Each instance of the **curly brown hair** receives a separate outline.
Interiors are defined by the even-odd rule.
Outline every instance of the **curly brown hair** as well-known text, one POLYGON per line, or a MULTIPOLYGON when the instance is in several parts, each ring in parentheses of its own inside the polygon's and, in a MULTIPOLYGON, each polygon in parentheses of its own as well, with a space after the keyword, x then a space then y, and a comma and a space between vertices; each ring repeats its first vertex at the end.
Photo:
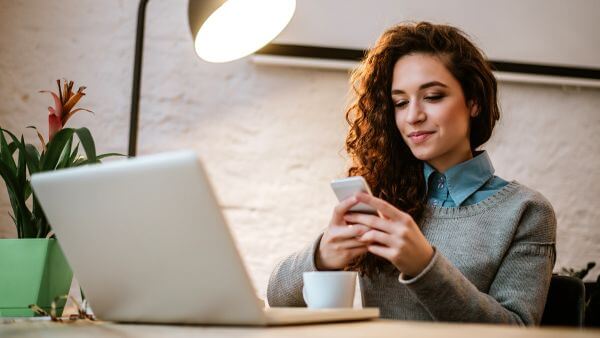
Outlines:
MULTIPOLYGON (((426 184, 423 174, 423 162, 415 157, 401 136, 395 121, 394 106, 391 96, 392 75, 395 64, 401 57, 409 54, 422 53, 438 57, 461 85, 466 102, 477 103, 478 115, 471 119, 470 143, 472 152, 489 140, 496 122, 501 117, 497 101, 497 83, 490 66, 483 54, 460 29, 451 26, 420 22, 416 23, 402 23, 385 31, 352 74, 350 79, 352 100, 346 112, 346 119, 350 127, 346 140, 346 149, 352 162, 348 172, 349 176, 361 175, 366 179, 374 195, 409 213, 418 225, 426 216, 426 184)), ((395 270, 393 266, 382 258, 369 253, 360 257, 348 268, 370 276, 376 273, 395 270)))

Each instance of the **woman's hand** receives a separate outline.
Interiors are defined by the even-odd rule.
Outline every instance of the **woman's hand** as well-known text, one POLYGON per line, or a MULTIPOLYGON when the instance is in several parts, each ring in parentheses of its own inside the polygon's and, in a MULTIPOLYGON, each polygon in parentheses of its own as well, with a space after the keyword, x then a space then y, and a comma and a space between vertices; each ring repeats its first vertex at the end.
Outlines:
POLYGON ((343 220, 356 226, 366 226, 371 229, 360 237, 359 241, 365 243, 369 252, 387 259, 402 272, 406 275, 414 277, 418 275, 430 262, 434 254, 434 250, 422 233, 418 226, 410 215, 399 210, 385 201, 364 193, 356 194, 357 201, 370 205, 379 211, 382 217, 373 215, 354 213, 345 215, 343 220))
POLYGON ((353 196, 339 203, 335 208, 329 225, 322 237, 319 246, 316 257, 316 267, 320 270, 334 270, 343 269, 359 256, 367 252, 367 246, 363 241, 359 241, 358 238, 367 232, 369 228, 363 225, 349 225, 344 219, 344 215, 358 202, 357 198, 353 196))

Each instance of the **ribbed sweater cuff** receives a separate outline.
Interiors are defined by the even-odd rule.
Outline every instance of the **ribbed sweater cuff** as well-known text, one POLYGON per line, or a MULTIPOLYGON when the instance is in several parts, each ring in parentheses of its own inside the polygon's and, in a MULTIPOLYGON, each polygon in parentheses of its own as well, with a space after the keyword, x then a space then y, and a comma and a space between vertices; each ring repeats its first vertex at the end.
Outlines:
POLYGON ((451 263, 436 250, 436 252, 430 263, 418 276, 408 280, 401 279, 402 275, 399 277, 400 281, 408 287, 417 297, 427 295, 431 296, 431 292, 439 289, 441 285, 452 285, 456 280, 456 268, 453 267, 451 263))
POLYGON ((437 260, 439 255, 437 250, 434 245, 433 250, 434 248, 434 254, 432 258, 428 264, 418 275, 414 277, 405 275, 405 274, 401 272, 398 278, 399 282, 406 285, 412 284, 417 282, 432 269, 435 264, 437 260))

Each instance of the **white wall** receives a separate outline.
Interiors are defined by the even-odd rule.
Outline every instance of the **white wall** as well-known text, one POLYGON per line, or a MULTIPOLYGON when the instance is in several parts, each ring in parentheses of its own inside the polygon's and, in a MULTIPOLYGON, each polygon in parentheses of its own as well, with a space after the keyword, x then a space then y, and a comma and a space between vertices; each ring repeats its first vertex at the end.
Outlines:
MULTIPOLYGON (((278 259, 308 243, 327 224, 335 199, 328 186, 329 179, 343 176, 346 162, 343 147, 346 127, 343 115, 348 86, 346 72, 256 66, 246 59, 219 65, 205 63, 195 57, 187 28, 186 0, 150 1, 144 64, 139 143, 140 154, 148 154, 172 149, 193 148, 201 154, 259 293, 264 294, 269 273, 278 259)), ((55 1, 0 1, 0 125, 36 141, 33 133, 24 127, 33 124, 46 131, 46 108, 51 102, 49 97, 36 92, 41 89, 54 89, 54 79, 66 77, 88 87, 82 106, 95 110, 95 116, 83 112, 68 123, 72 126, 86 126, 91 129, 100 152, 126 152, 135 24, 137 1, 55 1)), ((600 181, 600 90, 596 89, 502 83, 500 88, 503 117, 488 148, 499 177, 516 180, 542 192, 554 205, 559 221, 557 266, 581 267, 589 260, 600 261, 600 181)), ((6 194, 0 193, 0 237, 14 236, 6 194)))
POLYGON ((310 45, 357 49, 362 50, 370 48, 383 31, 399 22, 424 20, 455 25, 466 31, 477 44, 486 51, 486 55, 492 60, 596 68, 600 67, 600 37, 598 33, 600 18, 600 2, 596 0, 569 0, 568 5, 562 0, 508 0, 496 1, 462 0, 443 1, 435 0, 378 0, 371 2, 360 0, 299 0, 294 16, 286 29, 274 41, 295 45, 310 45))

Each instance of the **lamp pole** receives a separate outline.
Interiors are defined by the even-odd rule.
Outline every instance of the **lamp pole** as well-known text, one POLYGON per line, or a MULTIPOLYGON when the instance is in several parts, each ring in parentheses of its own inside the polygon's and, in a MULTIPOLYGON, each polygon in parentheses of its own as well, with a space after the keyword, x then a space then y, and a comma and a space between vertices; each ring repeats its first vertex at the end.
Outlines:
POLYGON ((137 137, 139 117, 138 113, 139 109, 140 88, 141 82, 141 73, 145 20, 145 14, 148 0, 141 0, 139 4, 138 11, 137 21, 136 40, 134 62, 133 80, 130 119, 129 141, 128 150, 128 156, 133 158, 136 154, 137 144, 137 137))
MULTIPOLYGON (((139 106, 141 86, 142 58, 144 37, 145 17, 148 0, 140 0, 138 9, 136 39, 134 61, 133 80, 130 119, 128 154, 129 157, 135 157, 137 150, 137 139, 139 119, 139 106)), ((200 28, 208 17, 222 5, 227 1, 225 0, 188 0, 188 18, 193 42, 195 40, 200 28)), ((279 8, 283 15, 287 15, 287 19, 285 25, 275 26, 280 31, 287 25, 293 14, 295 7, 295 0, 287 0, 286 6, 279 8)), ((254 9, 255 14, 273 13, 273 11, 267 11, 268 8, 254 6, 249 9, 254 9)), ((228 61, 247 55, 251 51, 243 50, 237 51, 234 58, 224 59, 228 61)), ((227 40, 223 43, 228 46, 237 45, 239 42, 232 40, 227 40)), ((270 17, 263 18, 261 22, 269 22, 270 17)), ((244 5, 249 3, 245 1, 237 3, 244 5)), ((255 50, 262 46, 258 43, 255 50)), ((283 3, 284 0, 277 0, 278 2, 283 3)), ((247 39, 248 37, 242 35, 242 38, 247 39)), ((222 62, 213 60, 212 62, 222 62)), ((261 42, 261 39, 256 40, 261 42)))

